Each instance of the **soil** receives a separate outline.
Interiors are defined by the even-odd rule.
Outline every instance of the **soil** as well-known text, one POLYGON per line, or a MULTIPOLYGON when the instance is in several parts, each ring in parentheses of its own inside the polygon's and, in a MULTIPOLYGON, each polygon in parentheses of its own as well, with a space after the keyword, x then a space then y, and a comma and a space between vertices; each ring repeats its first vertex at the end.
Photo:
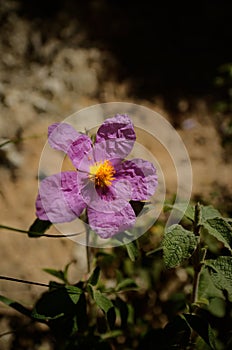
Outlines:
MULTIPOLYGON (((14 141, 0 148, 0 224, 27 230, 35 219, 35 202, 38 186, 38 166, 42 150, 47 138, 47 128, 51 123, 61 121, 70 114, 85 107, 104 102, 123 101, 139 104, 158 112, 173 124, 177 125, 177 129, 189 153, 192 165, 193 175, 192 198, 215 203, 223 211, 228 212, 232 210, 232 205, 229 199, 232 193, 231 181, 232 163, 225 159, 225 152, 221 144, 221 139, 217 129, 216 116, 204 97, 194 98, 190 101, 180 96, 176 101, 177 111, 166 110, 161 96, 155 95, 148 100, 135 98, 130 92, 130 79, 115 81, 114 77, 117 72, 118 67, 112 54, 106 50, 89 44, 85 32, 77 21, 66 21, 64 13, 59 15, 59 25, 53 27, 53 32, 43 38, 44 32, 40 27, 41 21, 21 15, 20 9, 21 3, 16 1, 5 1, 0 4, 1 29, 0 44, 1 57, 0 62, 0 133, 1 143, 10 140, 14 141), (108 72, 113 69, 112 77, 108 72)), ((42 269, 47 267, 61 270, 70 260, 75 260, 70 270, 70 281, 76 281, 86 273, 85 247, 80 246, 69 239, 57 239, 49 238, 29 239, 27 235, 0 229, 0 254, 1 258, 0 275, 46 283, 51 279, 42 269)), ((39 294, 45 289, 41 287, 0 280, 0 294, 24 303, 31 305, 39 294)), ((0 335, 17 327, 18 315, 0 303, 0 335)), ((172 176, 173 166, 161 148, 159 156, 165 177, 169 199, 175 192, 175 181, 172 176)), ((0 349, 8 350, 12 340, 12 334, 0 338, 0 349)), ((49 344, 46 339, 46 331, 44 328, 44 342, 36 349, 49 349, 49 344)), ((19 349, 29 349, 23 345, 19 349)), ((55 233, 55 229, 51 229, 51 233, 55 233)))

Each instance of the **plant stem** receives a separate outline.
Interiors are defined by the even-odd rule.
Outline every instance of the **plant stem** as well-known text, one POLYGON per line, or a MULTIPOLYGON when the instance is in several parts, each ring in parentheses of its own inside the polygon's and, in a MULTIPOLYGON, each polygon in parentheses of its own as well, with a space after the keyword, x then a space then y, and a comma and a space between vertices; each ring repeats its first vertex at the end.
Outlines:
POLYGON ((88 226, 87 225, 86 234, 86 250, 87 266, 87 271, 88 275, 90 271, 90 254, 89 239, 89 231, 90 231, 88 226))
MULTIPOLYGON (((197 301, 199 284, 200 276, 201 271, 206 254, 206 248, 203 248, 200 240, 199 238, 199 242, 194 253, 192 257, 193 267, 194 269, 193 286, 192 294, 191 299, 192 304, 196 303, 197 301)), ((194 234, 200 238, 201 220, 201 207, 199 203, 198 202, 195 206, 194 224, 193 229, 194 234)))
POLYGON ((59 234, 58 235, 52 234, 40 234, 39 236, 39 233, 35 232, 28 231, 4 225, 0 225, 0 229, 4 229, 16 232, 27 234, 31 233, 33 234, 37 234, 37 237, 35 238, 41 237, 58 238, 62 238, 76 236, 82 234, 83 232, 78 233, 66 234, 65 235, 59 234))
POLYGON ((6 280, 15 282, 20 283, 26 284, 35 285, 43 287, 49 287, 49 285, 47 284, 36 282, 24 280, 10 277, 4 276, 0 276, 0 280, 6 280))
POLYGON ((8 139, 5 141, 4 141, 0 144, 0 148, 5 146, 6 145, 10 143, 14 143, 14 144, 31 139, 36 139, 44 136, 46 134, 44 133, 42 134, 34 135, 26 137, 20 137, 16 138, 8 139))

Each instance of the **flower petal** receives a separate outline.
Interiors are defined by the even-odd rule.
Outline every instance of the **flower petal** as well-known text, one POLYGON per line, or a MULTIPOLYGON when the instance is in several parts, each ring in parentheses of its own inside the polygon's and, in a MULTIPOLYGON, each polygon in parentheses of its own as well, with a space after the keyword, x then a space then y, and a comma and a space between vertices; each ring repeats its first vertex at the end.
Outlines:
POLYGON ((113 182, 111 186, 101 189, 96 188, 94 180, 90 178, 88 173, 82 172, 78 172, 77 183, 78 181, 78 188, 85 203, 87 207, 89 207, 92 209, 97 210, 103 213, 114 213, 119 211, 125 206, 125 202, 129 202, 131 195, 131 187, 127 180, 123 179, 119 179, 116 183, 113 182))
MULTIPOLYGON (((117 114, 115 117, 106 119, 105 121, 99 128, 96 135, 96 144, 103 142, 101 141, 114 140, 118 141, 117 147, 120 151, 121 155, 117 156, 121 158, 125 158, 131 151, 133 147, 136 137, 133 125, 130 119, 127 115, 123 115, 117 114), (124 150, 123 152, 122 154, 122 150, 124 150)), ((114 156, 116 159, 117 155, 115 150, 114 156)), ((109 143, 108 148, 110 148, 111 143, 109 143)))
POLYGON ((77 183, 77 172, 64 172, 62 173, 56 174, 46 178, 40 183, 39 194, 36 201, 36 216, 42 220, 48 220, 54 223, 68 222, 73 220, 80 215, 86 206, 78 190, 77 183))
POLYGON ((78 168, 80 162, 86 153, 87 154, 91 149, 92 147, 92 141, 87 135, 79 133, 70 125, 65 123, 56 123, 49 126, 48 131, 48 140, 51 147, 58 150, 61 150, 68 154, 69 157, 72 161, 73 165, 78 168))
POLYGON ((91 208, 88 208, 87 213, 90 227, 102 238, 109 238, 119 233, 129 229, 133 227, 135 223, 136 219, 134 212, 132 208, 129 203, 125 202, 125 206, 119 211, 112 213, 105 213, 95 210, 91 208))
POLYGON ((55 149, 63 151, 66 153, 74 141, 78 139, 78 138, 81 134, 76 131, 72 126, 66 123, 54 123, 48 127, 48 141, 51 147, 55 149))
POLYGON ((116 179, 121 179, 128 180, 132 187, 131 190, 131 200, 137 201, 141 200, 145 200, 152 196, 156 189, 158 183, 157 178, 156 170, 152 163, 149 162, 142 159, 134 159, 132 160, 128 160, 123 162, 116 165, 116 179))
POLYGON ((78 137, 78 139, 73 142, 67 152, 67 153, 69 157, 72 161, 73 165, 78 169, 83 158, 91 151, 92 147, 92 142, 90 138, 86 135, 82 134, 78 137))

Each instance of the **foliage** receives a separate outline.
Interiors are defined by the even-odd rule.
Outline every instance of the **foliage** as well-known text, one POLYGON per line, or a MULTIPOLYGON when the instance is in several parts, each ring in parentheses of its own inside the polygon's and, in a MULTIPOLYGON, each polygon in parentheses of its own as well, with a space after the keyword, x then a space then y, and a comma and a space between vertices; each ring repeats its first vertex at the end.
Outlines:
MULTIPOLYGON (((232 231, 231 220, 223 217, 214 207, 197 204, 186 209, 180 204, 174 208, 170 205, 166 205, 165 210, 175 209, 182 212, 184 216, 182 222, 171 226, 163 233, 163 223, 159 222, 138 240, 113 249, 109 252, 102 249, 95 249, 91 274, 74 284, 69 283, 68 273, 71 262, 61 270, 47 268, 43 270, 53 278, 44 292, 31 308, 25 306, 2 295, 0 301, 35 321, 48 325, 56 340, 55 349, 145 349, 153 349, 156 343, 159 349, 198 349, 229 350, 231 343, 231 335, 232 273, 232 231), (177 275, 184 272, 185 279, 180 284, 177 275), (167 291, 172 284, 177 284, 173 291, 167 291), (191 285, 191 290, 186 290, 186 285, 191 285), (109 277, 111 282, 107 283, 109 277)), ((51 223, 37 219, 28 232, 28 237, 38 239, 44 236, 51 223)))

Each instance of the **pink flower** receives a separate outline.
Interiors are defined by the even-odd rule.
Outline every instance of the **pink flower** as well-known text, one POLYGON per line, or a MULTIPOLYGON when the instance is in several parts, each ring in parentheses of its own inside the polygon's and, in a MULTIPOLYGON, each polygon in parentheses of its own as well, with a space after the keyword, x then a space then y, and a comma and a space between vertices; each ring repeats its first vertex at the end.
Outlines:
POLYGON ((50 125, 48 132, 48 140, 51 147, 65 152, 71 160, 77 171, 62 172, 46 178, 41 182, 38 196, 36 202, 36 214, 39 219, 48 220, 54 223, 68 222, 77 219, 86 208, 89 226, 102 238, 108 238, 133 227, 136 220, 136 216, 129 201, 141 201, 146 200, 154 194, 157 184, 156 170, 152 163, 141 159, 125 160, 133 147, 136 137, 133 125, 128 116, 118 114, 114 117, 107 119, 99 128, 96 135, 96 140, 94 144, 87 135, 78 133, 71 125, 64 123, 50 125))

